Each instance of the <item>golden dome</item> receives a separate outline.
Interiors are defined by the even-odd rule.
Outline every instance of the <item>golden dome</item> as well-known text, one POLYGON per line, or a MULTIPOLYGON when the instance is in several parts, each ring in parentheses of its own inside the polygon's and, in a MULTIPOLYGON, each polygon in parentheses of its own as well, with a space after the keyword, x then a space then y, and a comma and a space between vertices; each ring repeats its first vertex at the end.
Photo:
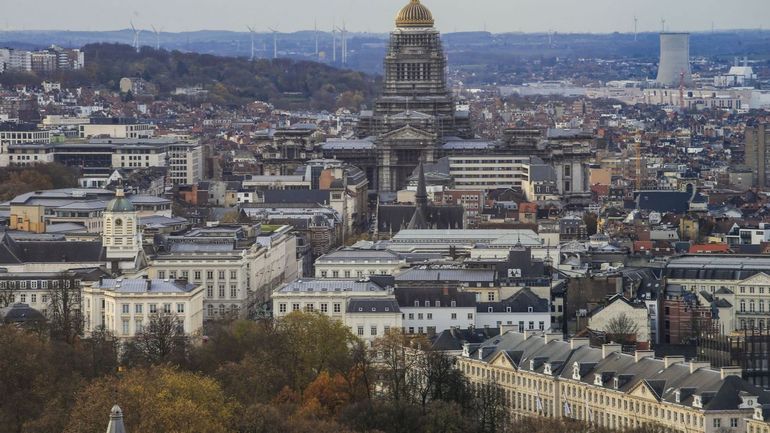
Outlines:
POLYGON ((433 27, 434 21, 432 14, 429 9, 420 3, 420 0, 411 0, 410 3, 401 9, 396 18, 396 27, 433 27))

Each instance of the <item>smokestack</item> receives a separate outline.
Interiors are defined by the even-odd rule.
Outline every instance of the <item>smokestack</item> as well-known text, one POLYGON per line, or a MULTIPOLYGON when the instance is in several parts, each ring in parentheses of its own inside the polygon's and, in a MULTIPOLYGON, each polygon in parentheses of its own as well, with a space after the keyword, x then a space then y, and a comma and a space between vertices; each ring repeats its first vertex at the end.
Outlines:
POLYGON ((660 58, 657 78, 656 82, 662 86, 675 87, 679 86, 681 73, 684 73, 684 81, 686 85, 692 84, 691 68, 689 61, 689 33, 660 33, 660 58))

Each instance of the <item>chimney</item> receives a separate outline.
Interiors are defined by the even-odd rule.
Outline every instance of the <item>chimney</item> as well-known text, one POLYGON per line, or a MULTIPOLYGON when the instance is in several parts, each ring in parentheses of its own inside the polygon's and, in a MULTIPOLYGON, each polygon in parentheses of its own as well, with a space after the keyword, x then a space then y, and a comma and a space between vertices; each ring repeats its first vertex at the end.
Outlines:
POLYGON ((740 378, 742 377, 742 371, 741 367, 735 366, 726 366, 728 367, 724 367, 720 368, 720 376, 721 380, 725 380, 728 376, 736 376, 740 378))
POLYGON ((587 338, 573 338, 569 340, 570 344, 570 348, 574 350, 580 347, 589 345, 589 339, 587 338))
POLYGON ((537 335, 539 335, 543 332, 535 329, 528 329, 524 331, 524 337, 527 338, 537 335))
POLYGON ((654 357, 655 352, 651 350, 636 350, 634 354, 635 358, 635 362, 639 362, 641 360, 645 358, 650 358, 654 357))
POLYGON ((543 335, 544 340, 545 344, 547 344, 552 341, 563 341, 563 334, 559 333, 555 333, 549 332, 543 335))
POLYGON ((614 354, 612 353, 620 352, 622 347, 620 344, 612 343, 602 344, 602 357, 606 359, 609 355, 614 354))
POLYGON ((664 362, 664 368, 668 368, 674 364, 684 362, 685 360, 686 359, 682 356, 666 356, 663 358, 664 362))
POLYGON ((518 327, 516 326, 518 325, 511 325, 501 324, 500 327, 500 333, 501 335, 506 333, 507 332, 516 332, 518 327))
POLYGON ((708 368, 711 366, 709 362, 690 361, 688 364, 690 373, 693 373, 700 368, 708 368))

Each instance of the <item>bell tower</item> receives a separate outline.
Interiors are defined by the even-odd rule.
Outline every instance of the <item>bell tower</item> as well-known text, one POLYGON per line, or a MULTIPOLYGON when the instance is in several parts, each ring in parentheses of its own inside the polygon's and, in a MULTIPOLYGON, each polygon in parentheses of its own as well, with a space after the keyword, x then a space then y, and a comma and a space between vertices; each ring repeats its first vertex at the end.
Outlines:
POLYGON ((141 235, 138 228, 138 214, 131 201, 126 198, 121 185, 116 190, 115 197, 107 205, 103 217, 103 243, 106 248, 106 256, 108 260, 129 261, 134 262, 142 249, 141 235))

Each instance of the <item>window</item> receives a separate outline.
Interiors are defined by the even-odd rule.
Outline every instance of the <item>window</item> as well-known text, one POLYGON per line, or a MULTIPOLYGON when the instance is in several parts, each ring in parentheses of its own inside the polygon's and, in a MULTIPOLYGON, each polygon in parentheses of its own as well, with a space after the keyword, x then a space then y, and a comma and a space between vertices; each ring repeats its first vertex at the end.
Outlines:
POLYGON ((158 279, 165 279, 165 275, 166 275, 165 271, 158 271, 158 279))
POLYGON ((129 304, 121 304, 121 310, 122 314, 129 314, 130 312, 130 308, 129 304))
POLYGON ((235 298, 237 298, 237 286, 233 285, 231 285, 230 290, 230 297, 234 299, 235 298))
POLYGON ((528 325, 528 329, 534 329, 534 323, 533 321, 529 321, 528 325))
POLYGON ((206 295, 208 299, 214 298, 213 297, 213 286, 209 285, 207 286, 206 295))
POLYGON ((409 313, 409 315, 408 316, 410 320, 413 320, 414 318, 414 313, 409 313))
POLYGON ((177 303, 177 313, 184 313, 185 311, 185 304, 183 303, 177 303))
POLYGON ((385 327, 384 325, 384 334, 387 334, 390 330, 390 326, 386 325, 385 327))
POLYGON ((21 294, 20 297, 20 302, 22 303, 26 303, 26 294, 21 294))
POLYGON ((721 426, 721 420, 720 418, 717 418, 713 419, 713 427, 716 428, 720 428, 721 426))
POLYGON ((418 320, 423 320, 423 313, 418 313, 418 320))
POLYGON ((734 428, 738 427, 738 418, 731 418, 730 421, 730 427, 734 428))
POLYGON ((129 333, 129 321, 127 320, 123 320, 122 323, 122 334, 124 335, 128 335, 129 333))
POLYGON ((334 278, 338 278, 339 276, 339 271, 335 270, 333 271, 332 272, 332 277, 334 278))
POLYGON ((171 304, 169 303, 165 303, 163 306, 163 312, 166 314, 170 314, 171 312, 171 304))
POLYGON ((280 303, 279 306, 279 312, 281 313, 285 313, 287 305, 284 303, 280 303))
POLYGON ((357 335, 360 336, 364 336, 364 326, 358 326, 357 329, 357 335))
POLYGON ((427 320, 432 320, 433 318, 433 317, 432 313, 428 313, 426 314, 427 320))
POLYGON ((323 313, 327 313, 328 311, 328 304, 324 303, 320 304, 320 311, 323 313))
POLYGON ((225 296, 225 288, 224 284, 220 284, 218 288, 218 292, 219 298, 224 298, 225 296))
POLYGON ((423 328, 424 327, 418 327, 417 331, 419 334, 423 334, 424 333, 423 328))
POLYGON ((377 326, 371 326, 370 329, 370 335, 372 336, 376 336, 377 334, 377 326))
POLYGON ((218 279, 220 280, 224 280, 225 278, 225 271, 219 271, 218 274, 218 279))
POLYGON ((473 320, 473 313, 468 313, 467 316, 468 320, 473 320))
POLYGON ((495 301, 495 293, 493 292, 488 292, 488 301, 492 302, 495 301))
POLYGON ((457 318, 457 313, 451 313, 451 318, 452 320, 456 320, 457 318))
POLYGON ((206 276, 207 280, 212 280, 214 277, 213 271, 206 271, 206 276))
POLYGON ((352 273, 348 270, 344 271, 344 277, 346 278, 350 278, 351 274, 352 273))
POLYGON ((37 295, 35 294, 31 294, 31 303, 36 303, 37 301, 37 295))
POLYGON ((541 321, 539 323, 539 328, 541 331, 544 330, 544 323, 545 322, 541 321))
POLYGON ((200 280, 201 278, 201 272, 199 271, 194 271, 194 279, 196 280, 200 280))
POLYGON ((149 304, 149 311, 152 315, 153 314, 157 313, 157 305, 155 304, 149 304))
POLYGON ((306 312, 313 312, 314 310, 314 304, 306 304, 305 309, 306 312))
POLYGON ((326 278, 327 276, 327 271, 321 271, 321 276, 322 278, 326 278))
POLYGON ((237 271, 233 271, 235 270, 231 271, 230 272, 230 279, 232 280, 236 280, 237 278, 237 271))
POLYGON ((341 311, 341 304, 339 303, 334 303, 333 306, 333 312, 336 313, 340 313, 341 311))
POLYGON ((299 311, 300 309, 300 304, 298 303, 293 303, 292 306, 292 311, 299 311))

